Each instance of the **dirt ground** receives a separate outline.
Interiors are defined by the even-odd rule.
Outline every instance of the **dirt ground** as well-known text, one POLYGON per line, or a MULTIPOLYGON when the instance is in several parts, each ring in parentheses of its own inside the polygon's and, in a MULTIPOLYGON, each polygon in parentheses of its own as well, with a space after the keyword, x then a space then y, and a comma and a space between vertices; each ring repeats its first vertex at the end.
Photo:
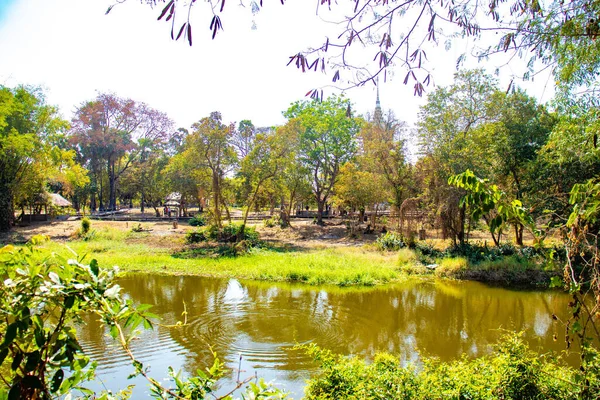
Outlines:
MULTIPOLYGON (((260 235, 261 239, 274 244, 289 247, 314 248, 336 246, 358 246, 375 241, 379 234, 359 234, 351 238, 343 221, 339 220, 330 220, 323 226, 314 225, 311 221, 297 220, 292 222, 292 227, 287 229, 265 227, 262 223, 247 224, 256 228, 260 235)), ((166 221, 154 222, 110 221, 92 220, 92 228, 98 230, 109 228, 127 231, 140 224, 143 230, 149 233, 146 242, 156 241, 158 245, 164 246, 169 242, 178 242, 179 238, 183 239, 187 231, 196 229, 185 222, 179 222, 176 229, 172 222, 166 221)), ((49 222, 33 222, 26 226, 15 227, 11 232, 0 234, 0 243, 5 244, 24 243, 35 235, 46 235, 55 241, 68 241, 81 225, 80 220, 56 220, 49 222)))
MULTIPOLYGON (((345 222, 341 219, 333 219, 327 220, 325 226, 314 225, 311 220, 296 220, 292 219, 292 228, 282 229, 278 227, 270 228, 265 227, 261 221, 249 222, 248 226, 254 226, 262 239, 277 246, 303 248, 319 248, 335 246, 361 246, 375 241, 380 232, 364 234, 365 224, 360 227, 357 234, 351 236, 345 222)), ((92 228, 99 230, 106 228, 120 229, 127 232, 139 224, 149 235, 143 239, 138 239, 151 245, 161 247, 171 247, 182 243, 186 232, 195 228, 182 221, 174 229, 173 222, 168 220, 152 222, 92 220, 92 228)), ((0 244, 24 243, 35 235, 46 235, 55 241, 68 241, 81 225, 80 220, 72 218, 45 222, 33 222, 26 226, 18 226, 8 233, 0 233, 0 244)), ((450 244, 449 240, 442 240, 439 231, 427 231, 427 239, 435 239, 436 244, 442 246, 450 244)), ((470 240, 479 241, 491 241, 489 233, 478 231, 470 232, 470 240)), ((533 238, 525 237, 527 241, 533 238)))

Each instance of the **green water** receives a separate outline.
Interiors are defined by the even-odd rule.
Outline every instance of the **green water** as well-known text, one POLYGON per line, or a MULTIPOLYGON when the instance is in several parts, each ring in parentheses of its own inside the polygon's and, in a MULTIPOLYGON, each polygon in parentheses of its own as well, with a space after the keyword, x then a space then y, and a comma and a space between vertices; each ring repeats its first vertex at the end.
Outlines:
MULTIPOLYGON (((210 347, 234 370, 221 384, 225 393, 234 383, 241 365, 240 378, 258 375, 290 391, 294 398, 301 398, 304 381, 316 370, 313 362, 300 352, 290 348, 296 343, 314 342, 335 352, 369 358, 379 351, 387 351, 398 355, 406 362, 418 363, 422 355, 436 356, 443 360, 455 359, 463 354, 474 356, 486 354, 505 330, 523 331, 531 346, 541 352, 564 350, 564 327, 551 319, 554 313, 563 321, 567 315, 568 295, 554 291, 516 291, 490 287, 474 282, 425 282, 415 281, 382 288, 362 289, 317 288, 293 285, 191 277, 176 277, 139 274, 123 279, 119 282, 125 294, 136 302, 154 304, 152 311, 160 316, 165 326, 183 320, 184 303, 187 310, 187 325, 177 328, 157 327, 153 332, 144 332, 139 340, 134 343, 134 351, 141 361, 152 366, 150 374, 159 379, 165 377, 168 365, 189 373, 212 363, 210 347)), ((100 362, 99 375, 103 382, 100 386, 115 390, 137 383, 133 398, 143 397, 147 389, 144 381, 125 379, 132 370, 123 354, 115 347, 97 322, 89 318, 81 336, 84 347, 100 362)))

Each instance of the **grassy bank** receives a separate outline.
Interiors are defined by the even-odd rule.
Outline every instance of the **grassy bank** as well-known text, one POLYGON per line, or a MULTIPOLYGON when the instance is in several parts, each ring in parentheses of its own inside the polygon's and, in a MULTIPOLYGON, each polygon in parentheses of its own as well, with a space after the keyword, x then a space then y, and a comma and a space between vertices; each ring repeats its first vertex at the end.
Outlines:
POLYGON ((48 242, 43 247, 49 252, 56 252, 69 257, 68 246, 78 254, 97 259, 101 265, 117 265, 125 272, 197 275, 283 282, 299 282, 314 285, 327 284, 341 286, 372 286, 406 279, 409 275, 474 280, 505 286, 547 286, 552 276, 560 275, 561 267, 557 262, 548 262, 538 255, 528 254, 506 248, 499 250, 471 246, 462 252, 437 250, 433 243, 419 243, 412 250, 406 247, 391 251, 382 251, 376 244, 323 246, 316 242, 307 247, 288 247, 271 244, 252 249, 246 254, 235 257, 216 255, 220 252, 209 244, 191 245, 186 243, 185 232, 152 231, 148 229, 137 232, 129 229, 101 226, 95 228, 83 239, 72 236, 66 243, 48 242))
MULTIPOLYGON (((370 286, 400 280, 406 276, 398 266, 396 254, 384 253, 356 247, 335 247, 310 250, 253 249, 250 253, 236 257, 192 257, 184 244, 174 242, 172 238, 164 237, 152 237, 147 233, 134 233, 115 230, 98 230, 91 240, 72 240, 65 244, 78 254, 97 259, 101 266, 118 265, 123 272, 138 272, 197 275, 260 280, 298 282, 310 284, 331 284, 340 286, 357 285, 370 286)), ((43 245, 44 250, 69 256, 69 250, 62 243, 50 242, 43 245)))

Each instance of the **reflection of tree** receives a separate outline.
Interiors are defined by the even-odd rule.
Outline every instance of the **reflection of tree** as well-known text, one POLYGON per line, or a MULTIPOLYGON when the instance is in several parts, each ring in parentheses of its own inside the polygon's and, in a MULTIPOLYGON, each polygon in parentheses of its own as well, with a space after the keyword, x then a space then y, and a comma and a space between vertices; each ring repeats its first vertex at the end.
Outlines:
MULTIPOLYGON (((311 341, 339 353, 371 357, 376 351, 389 351, 408 361, 416 359, 418 350, 445 360, 456 358, 463 353, 475 355, 487 350, 501 335, 499 328, 520 330, 527 329, 526 338, 540 344, 544 350, 561 349, 561 342, 552 340, 549 310, 564 310, 565 295, 553 292, 534 293, 502 290, 471 282, 411 283, 371 290, 333 290, 261 283, 251 283, 192 277, 170 277, 146 275, 137 275, 120 281, 124 289, 135 302, 155 304, 154 310, 167 325, 181 319, 184 301, 187 306, 189 326, 162 331, 186 350, 185 370, 190 371, 205 367, 213 360, 208 345, 233 366, 240 351, 248 364, 278 371, 289 380, 297 379, 296 372, 312 368, 310 361, 303 355, 288 349, 295 343, 311 341), (532 328, 537 321, 538 334, 545 334, 538 338, 532 328)), ((96 328, 86 334, 85 340, 103 342, 96 328)))

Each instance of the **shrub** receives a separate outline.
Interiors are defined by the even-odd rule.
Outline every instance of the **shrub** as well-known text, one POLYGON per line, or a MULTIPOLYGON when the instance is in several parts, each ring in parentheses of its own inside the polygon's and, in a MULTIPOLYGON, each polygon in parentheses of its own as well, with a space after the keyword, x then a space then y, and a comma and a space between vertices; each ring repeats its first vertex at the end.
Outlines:
POLYGON ((259 244, 259 235, 253 227, 245 226, 243 237, 239 238, 242 224, 229 224, 220 229, 213 225, 201 228, 195 231, 191 231, 186 234, 186 241, 189 243, 198 243, 207 241, 211 241, 223 243, 232 243, 245 242, 242 247, 251 248, 259 244))
POLYGON ((96 235, 96 231, 91 229, 91 222, 89 218, 85 217, 81 220, 81 224, 80 228, 75 231, 72 237, 86 241, 94 239, 96 235))
POLYGON ((207 240, 204 230, 198 230, 194 231, 190 231, 185 234, 186 242, 191 244, 203 242, 207 240))
POLYGON ((136 224, 138 225, 133 225, 131 229, 132 232, 138 233, 143 232, 143 228, 141 224, 141 223, 136 224))
MULTIPOLYGON (((26 247, 18 248, 11 245, 0 248, 0 308, 3 316, 0 320, 0 364, 1 368, 0 399, 35 399, 68 398, 84 393, 85 398, 127 398, 125 389, 114 396, 106 392, 95 393, 84 387, 85 383, 94 379, 95 363, 85 354, 77 337, 76 325, 82 322, 82 315, 94 314, 103 322, 132 365, 133 371, 129 378, 142 375, 150 384, 150 391, 153 398, 176 398, 205 399, 214 391, 216 382, 226 371, 216 355, 212 367, 197 371, 198 375, 183 379, 169 367, 169 374, 175 385, 167 388, 147 375, 148 367, 136 359, 129 345, 134 338, 138 327, 151 328, 154 315, 148 312, 149 305, 135 305, 121 296, 119 285, 115 284, 116 269, 102 269, 94 259, 88 264, 82 264, 82 259, 66 260, 59 256, 44 259, 40 264, 35 246, 46 239, 36 235, 26 247)), ((275 398, 283 398, 283 393, 260 381, 246 388, 243 398, 266 398, 270 393, 275 398)), ((248 383, 251 379, 245 379, 242 384, 248 383)))
POLYGON ((474 359, 463 358, 452 362, 442 362, 436 359, 426 358, 422 360, 422 368, 417 369, 411 365, 405 366, 397 357, 384 353, 376 355, 372 363, 367 363, 355 357, 349 358, 321 349, 313 344, 298 346, 320 363, 320 374, 308 381, 306 392, 307 399, 439 399, 534 399, 551 398, 555 399, 596 398, 600 395, 598 384, 599 371, 595 355, 584 372, 564 366, 559 362, 540 355, 530 350, 517 333, 503 336, 490 355, 474 359))
POLYGON ((91 226, 91 222, 89 218, 88 217, 84 217, 81 221, 81 233, 85 235, 86 234, 90 231, 91 226))
POLYGON ((468 262, 466 258, 460 257, 455 258, 444 258, 439 260, 439 264, 435 271, 437 276, 458 278, 462 277, 462 275, 468 268, 468 262))
POLYGON ((384 251, 395 251, 400 249, 406 247, 405 243, 401 235, 394 232, 387 232, 384 234, 379 236, 376 241, 376 245, 379 250, 384 251))
POLYGON ((207 223, 205 216, 201 214, 196 214, 195 216, 191 218, 188 222, 190 226, 205 226, 207 223))
POLYGON ((272 228, 277 226, 281 227, 282 225, 282 221, 279 216, 276 215, 271 218, 263 220, 263 223, 265 227, 272 228))

